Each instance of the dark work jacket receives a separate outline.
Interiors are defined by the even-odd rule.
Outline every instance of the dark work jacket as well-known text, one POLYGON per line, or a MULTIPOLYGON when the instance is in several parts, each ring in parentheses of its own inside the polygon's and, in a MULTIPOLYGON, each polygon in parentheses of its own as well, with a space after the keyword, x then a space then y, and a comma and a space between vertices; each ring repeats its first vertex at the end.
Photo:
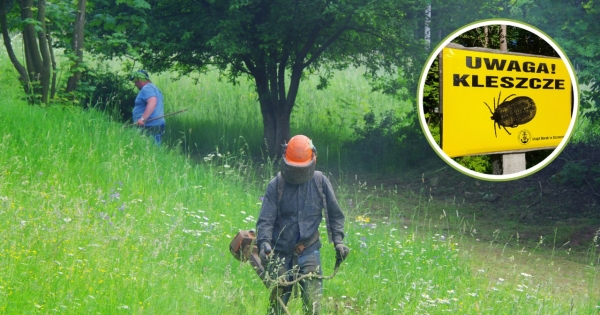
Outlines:
MULTIPOLYGON (((296 244, 303 243, 316 233, 323 218, 323 202, 315 177, 305 183, 298 185, 291 184, 286 182, 279 207, 277 203, 278 198, 277 187, 277 175, 269 183, 263 201, 256 228, 258 233, 257 242, 259 249, 263 242, 270 243, 274 251, 283 254, 293 254, 296 244)), ((344 215, 335 197, 330 181, 324 175, 322 189, 326 199, 329 222, 333 243, 341 243, 344 237, 344 215)), ((319 244, 314 244, 319 248, 319 244)))

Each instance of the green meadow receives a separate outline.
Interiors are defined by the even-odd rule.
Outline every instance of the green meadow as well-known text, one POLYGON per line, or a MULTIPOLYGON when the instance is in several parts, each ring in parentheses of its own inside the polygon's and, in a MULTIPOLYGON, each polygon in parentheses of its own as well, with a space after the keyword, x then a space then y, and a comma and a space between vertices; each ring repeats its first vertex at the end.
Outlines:
MULTIPOLYGON (((268 292, 250 266, 236 261, 228 251, 229 242, 240 229, 253 229, 260 209, 261 197, 275 168, 267 159, 257 163, 248 153, 261 142, 262 130, 256 96, 245 81, 233 87, 212 74, 201 76, 197 86, 190 77, 176 80, 165 74, 153 80, 165 91, 168 112, 189 107, 188 112, 169 119, 168 144, 158 148, 152 140, 112 119, 110 115, 65 104, 43 108, 27 105, 12 70, 3 55, 0 72, 0 314, 264 314, 268 304, 268 292)), ((335 186, 337 197, 346 214, 346 243, 352 250, 336 277, 324 283, 323 314, 595 314, 599 313, 597 238, 590 245, 590 250, 576 263, 529 249, 518 251, 501 243, 481 243, 472 235, 477 221, 463 216, 459 202, 434 207, 423 188, 410 196, 397 189, 372 187, 355 174, 328 174, 335 186)), ((354 69, 339 75, 329 90, 317 91, 305 84, 293 116, 292 132, 312 134, 323 158, 338 159, 343 142, 353 138, 353 128, 369 110, 398 109, 400 115, 412 106, 372 92, 354 69)), ((322 248, 324 275, 332 273, 335 253, 330 243, 322 248)), ((292 314, 301 314, 300 299, 293 299, 289 306, 292 314)), ((320 231, 326 240, 324 224, 320 231)))
MULTIPOLYGON (((172 74, 163 74, 152 77, 153 82, 159 86, 164 94, 166 112, 173 112, 184 109, 189 111, 169 119, 169 126, 166 140, 192 154, 206 154, 218 149, 233 152, 248 144, 253 153, 260 152, 263 135, 262 120, 256 92, 251 82, 242 77, 234 86, 215 70, 205 75, 180 78, 172 74)), ((318 79, 310 76, 301 86, 291 119, 291 134, 306 134, 315 139, 320 157, 336 162, 343 153, 343 143, 355 138, 355 127, 364 127, 364 115, 372 111, 378 118, 388 111, 393 110, 396 117, 402 117, 412 110, 413 104, 408 101, 399 101, 394 97, 373 91, 359 69, 339 71, 326 90, 317 90, 318 79)))

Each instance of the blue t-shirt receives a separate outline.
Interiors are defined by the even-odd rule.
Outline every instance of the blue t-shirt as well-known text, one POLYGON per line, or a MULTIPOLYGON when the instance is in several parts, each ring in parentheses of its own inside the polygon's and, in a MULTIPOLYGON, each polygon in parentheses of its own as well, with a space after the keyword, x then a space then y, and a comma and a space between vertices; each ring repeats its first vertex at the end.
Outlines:
MULTIPOLYGON (((146 120, 152 119, 156 117, 164 116, 164 109, 163 96, 160 90, 152 83, 148 83, 142 87, 137 96, 135 100, 133 112, 133 121, 137 122, 144 112, 146 108, 148 99, 152 97, 156 97, 157 103, 154 111, 146 120)), ((144 126, 158 126, 164 124, 166 119, 163 118, 148 122, 144 126)))

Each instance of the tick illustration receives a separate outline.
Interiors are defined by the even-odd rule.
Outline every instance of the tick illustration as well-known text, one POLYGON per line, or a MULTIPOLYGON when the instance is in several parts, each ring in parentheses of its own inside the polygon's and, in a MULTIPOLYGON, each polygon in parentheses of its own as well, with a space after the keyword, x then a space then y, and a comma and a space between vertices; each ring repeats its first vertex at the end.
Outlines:
POLYGON ((508 127, 514 128, 520 125, 526 124, 534 118, 536 114, 536 106, 534 101, 530 97, 524 96, 518 96, 508 100, 508 99, 516 94, 512 94, 505 98, 504 101, 500 102, 501 98, 501 91, 498 98, 498 105, 494 97, 494 112, 486 102, 484 102, 492 114, 491 118, 494 122, 494 127, 495 135, 497 138, 496 124, 503 129, 510 135, 512 134, 505 128, 508 127))

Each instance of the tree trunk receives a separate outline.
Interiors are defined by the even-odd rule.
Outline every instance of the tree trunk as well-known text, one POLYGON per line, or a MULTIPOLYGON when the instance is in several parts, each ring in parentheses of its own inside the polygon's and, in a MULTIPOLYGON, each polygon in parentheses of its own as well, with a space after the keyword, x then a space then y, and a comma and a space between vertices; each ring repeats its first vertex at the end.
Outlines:
MULTIPOLYGON (((23 33, 23 40, 25 47, 25 52, 29 61, 27 65, 28 69, 28 73, 31 81, 36 81, 41 74, 41 70, 43 67, 43 63, 41 55, 40 56, 37 40, 37 36, 34 25, 32 23, 28 23, 24 26, 23 33)), ((20 0, 21 16, 23 20, 34 20, 32 8, 33 8, 33 0, 20 0)))
POLYGON ((425 17, 424 34, 424 38, 426 46, 426 50, 429 51, 431 43, 431 32, 430 28, 431 18, 431 4, 428 4, 425 11, 425 17))
POLYGON ((507 51, 507 43, 506 39, 507 29, 507 25, 501 25, 500 40, 500 50, 503 51, 507 51))
POLYGON ((291 112, 283 112, 279 114, 277 112, 278 105, 271 103, 272 104, 264 103, 266 104, 261 103, 261 110, 263 118, 263 126, 264 148, 270 158, 276 158, 280 156, 282 151, 282 145, 288 141, 290 137, 290 120, 291 112))
POLYGON ((55 98, 56 90, 57 71, 56 70, 56 60, 52 47, 52 40, 51 36, 47 33, 47 40, 50 54, 52 71, 52 75, 50 93, 50 99, 54 99, 55 98))
POLYGON ((484 36, 485 36, 483 48, 488 48, 489 42, 489 29, 487 25, 485 26, 484 27, 484 36))
POLYGON ((38 21, 41 26, 41 31, 38 31, 37 34, 39 43, 39 47, 42 58, 41 79, 40 77, 41 89, 41 102, 47 105, 48 101, 51 79, 51 61, 48 42, 46 38, 45 7, 45 0, 38 0, 38 21))
POLYGON ((276 96, 278 88, 275 88, 275 91, 271 90, 264 81, 259 84, 257 79, 257 91, 263 119, 263 126, 264 148, 270 158, 280 157, 282 145, 290 139, 290 120, 293 103, 289 104, 289 98, 284 98, 283 100, 276 96))
POLYGON ((33 0, 19 0, 22 21, 27 21, 23 29, 23 43, 25 50, 25 54, 27 73, 30 83, 30 95, 33 94, 30 102, 36 102, 35 98, 39 96, 42 103, 47 103, 50 92, 50 88, 52 72, 52 61, 51 48, 47 39, 45 7, 46 8, 45 0, 37 0, 37 6, 34 5, 33 0), (39 32, 34 25, 33 20, 39 22, 39 32), (37 17, 35 20, 32 11, 37 10, 37 17))
MULTIPOLYGON (((263 121, 264 148, 270 158, 277 158, 281 156, 282 147, 290 138, 290 118, 298 93, 303 71, 320 57, 323 52, 347 30, 346 25, 341 26, 325 41, 315 49, 315 43, 322 29, 322 25, 314 25, 310 37, 304 44, 299 46, 299 50, 295 54, 294 60, 291 60, 289 51, 285 49, 280 51, 276 49, 266 54, 248 55, 242 59, 250 75, 254 78, 259 99, 263 121), (289 86, 286 93, 286 69, 291 65, 291 73, 289 86)), ((351 18, 347 16, 346 23, 351 18)), ((334 21, 324 21, 325 24, 334 21)), ((261 47, 256 47, 259 52, 261 47)))
POLYGON ((86 0, 79 0, 74 30, 72 50, 76 54, 76 58, 75 65, 72 67, 76 69, 68 80, 66 91, 69 92, 76 90, 79 81, 81 77, 81 72, 79 68, 83 60, 84 36, 85 15, 86 5, 86 0))
POLYGON ((282 145, 286 143, 290 137, 290 118, 298 91, 303 68, 303 64, 297 63, 292 69, 292 73, 287 94, 285 89, 286 69, 287 56, 286 52, 282 52, 278 60, 277 53, 273 52, 270 56, 269 60, 265 62, 255 63, 247 61, 246 64, 255 81, 263 120, 263 133, 264 149, 267 153, 269 157, 274 159, 280 157, 282 150, 282 145))
POLYGON ((0 0, 0 26, 3 38, 4 44, 11 62, 19 74, 19 79, 22 83, 24 87, 25 92, 29 94, 29 79, 27 71, 23 65, 19 61, 14 52, 12 45, 10 36, 8 30, 6 12, 5 0, 0 0))

